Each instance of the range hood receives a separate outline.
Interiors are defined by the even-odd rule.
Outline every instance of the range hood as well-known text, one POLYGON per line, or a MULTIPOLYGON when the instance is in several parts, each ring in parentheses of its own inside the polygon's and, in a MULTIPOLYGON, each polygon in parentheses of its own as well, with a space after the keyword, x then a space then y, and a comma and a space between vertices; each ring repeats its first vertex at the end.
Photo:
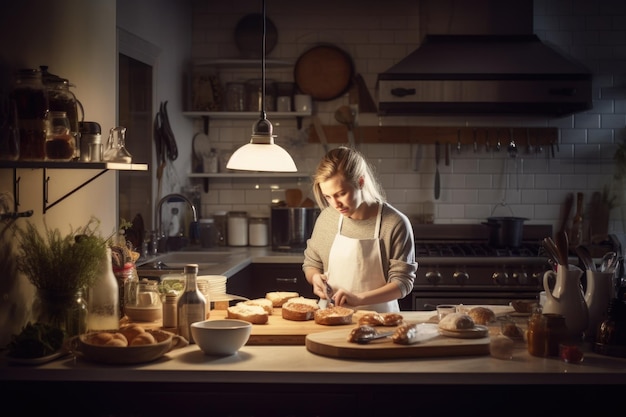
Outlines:
MULTIPOLYGON (((378 77, 379 113, 385 115, 483 114, 488 115, 503 114, 560 116, 587 110, 592 107, 591 90, 592 75, 585 67, 543 43, 536 35, 527 33, 505 34, 473 33, 425 34, 419 48, 378 77)), ((463 0, 455 3, 455 7, 468 2, 471 6, 476 3, 463 0)), ((469 11, 455 15, 473 16, 469 11)), ((498 19, 500 25, 506 26, 506 20, 498 19)), ((529 16, 532 23, 532 6, 529 16)), ((519 23, 519 13, 516 18, 519 23)))

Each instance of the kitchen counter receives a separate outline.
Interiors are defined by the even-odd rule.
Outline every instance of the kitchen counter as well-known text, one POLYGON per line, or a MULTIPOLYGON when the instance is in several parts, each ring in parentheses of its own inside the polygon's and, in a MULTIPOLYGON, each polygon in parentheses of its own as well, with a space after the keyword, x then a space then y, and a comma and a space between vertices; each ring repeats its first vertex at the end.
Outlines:
MULTIPOLYGON (((573 401, 571 411, 598 410, 597 399, 613 386, 626 384, 626 359, 603 356, 587 351, 582 364, 567 364, 556 358, 541 358, 528 355, 524 342, 516 342, 513 360, 502 360, 487 355, 380 360, 337 359, 313 354, 303 346, 245 346, 235 355, 227 357, 205 356, 195 344, 175 349, 153 363, 121 366, 97 364, 69 356, 38 366, 0 365, 0 380, 8 391, 7 397, 24 395, 22 390, 35 390, 39 393, 48 393, 54 386, 96 399, 102 396, 112 408, 123 407, 131 393, 137 397, 163 402, 160 395, 179 395, 191 402, 205 404, 207 398, 236 400, 235 410, 244 410, 250 414, 219 414, 224 415, 256 415, 250 405, 256 401, 271 408, 286 395, 308 409, 319 406, 320 399, 334 407, 332 412, 311 415, 351 415, 357 406, 360 415, 375 415, 374 410, 390 412, 401 405, 397 400, 382 407, 372 405, 362 408, 365 397, 379 395, 389 399, 415 397, 410 401, 430 401, 448 390, 455 390, 455 397, 460 403, 446 403, 446 410, 458 411, 464 401, 489 398, 489 410, 499 402, 508 403, 512 391, 522 389, 526 398, 543 395, 563 395, 573 401)), ((433 312, 402 312, 408 319, 426 321, 433 312)), ((529 403, 516 404, 516 410, 530 408, 529 403)), ((472 408, 473 415, 480 411, 481 403, 472 408)))
MULTIPOLYGON (((218 255, 220 256, 220 261, 207 266, 200 271, 200 275, 222 275, 230 277, 243 269, 252 263, 267 263, 302 264, 304 260, 303 251, 299 252, 288 252, 274 251, 269 247, 223 247, 203 249, 195 247, 191 247, 179 252, 186 253, 192 252, 198 254, 198 262, 203 262, 203 255, 207 257, 218 255)), ((148 259, 140 258, 137 264, 140 269, 143 265, 147 265, 156 262, 169 254, 162 254, 148 259)))

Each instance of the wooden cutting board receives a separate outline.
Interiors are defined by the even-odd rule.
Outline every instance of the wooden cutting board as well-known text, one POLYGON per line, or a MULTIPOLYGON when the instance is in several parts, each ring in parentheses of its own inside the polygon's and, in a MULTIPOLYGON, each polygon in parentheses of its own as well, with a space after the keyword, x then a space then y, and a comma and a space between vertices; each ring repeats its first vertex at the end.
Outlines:
MULTIPOLYGON (((348 331, 354 327, 354 324, 338 326, 328 326, 316 324, 313 320, 303 321, 298 321, 286 320, 282 318, 282 312, 280 308, 275 308, 273 313, 269 318, 268 323, 260 325, 253 325, 250 337, 246 345, 305 345, 305 339, 308 334, 329 331, 327 330, 342 328, 348 331)), ((226 318, 227 314, 225 310, 211 310, 209 320, 220 319, 226 318)))
POLYGON ((346 341, 352 329, 341 329, 311 334, 306 337, 305 345, 308 350, 319 355, 337 358, 366 359, 387 359, 425 357, 483 355, 488 355, 490 351, 490 337, 486 337, 475 339, 465 339, 448 337, 438 334, 436 329, 437 325, 433 323, 424 323, 423 326, 429 326, 428 335, 419 342, 412 345, 402 345, 394 343, 390 338, 377 340, 363 345, 346 341))

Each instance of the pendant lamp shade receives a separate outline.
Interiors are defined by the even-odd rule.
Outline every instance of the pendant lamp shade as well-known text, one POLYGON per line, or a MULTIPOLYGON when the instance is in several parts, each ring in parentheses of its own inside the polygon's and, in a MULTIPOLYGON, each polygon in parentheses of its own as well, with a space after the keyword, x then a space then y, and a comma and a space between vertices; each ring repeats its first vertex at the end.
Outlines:
POLYGON ((265 106, 266 89, 265 82, 266 29, 266 21, 265 0, 263 0, 263 8, 262 12, 263 18, 262 73, 262 84, 261 107, 260 119, 255 122, 250 142, 236 150, 230 158, 227 164, 228 169, 238 170, 272 172, 297 172, 297 168, 292 158, 288 152, 274 142, 273 127, 271 123, 266 117, 265 106))

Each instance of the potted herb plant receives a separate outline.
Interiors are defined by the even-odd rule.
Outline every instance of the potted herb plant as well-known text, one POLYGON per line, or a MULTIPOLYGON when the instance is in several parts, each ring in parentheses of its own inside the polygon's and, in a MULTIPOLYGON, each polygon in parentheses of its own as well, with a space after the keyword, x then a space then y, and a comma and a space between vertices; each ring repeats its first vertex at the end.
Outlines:
POLYGON ((93 217, 86 225, 75 230, 64 236, 58 229, 50 229, 46 226, 43 236, 31 222, 27 223, 25 229, 17 229, 18 245, 17 267, 36 288, 37 294, 34 310, 36 321, 47 323, 62 329, 69 337, 84 332, 86 311, 81 313, 80 297, 82 292, 94 283, 101 268, 101 262, 106 256, 107 241, 98 235, 99 221, 93 217))

